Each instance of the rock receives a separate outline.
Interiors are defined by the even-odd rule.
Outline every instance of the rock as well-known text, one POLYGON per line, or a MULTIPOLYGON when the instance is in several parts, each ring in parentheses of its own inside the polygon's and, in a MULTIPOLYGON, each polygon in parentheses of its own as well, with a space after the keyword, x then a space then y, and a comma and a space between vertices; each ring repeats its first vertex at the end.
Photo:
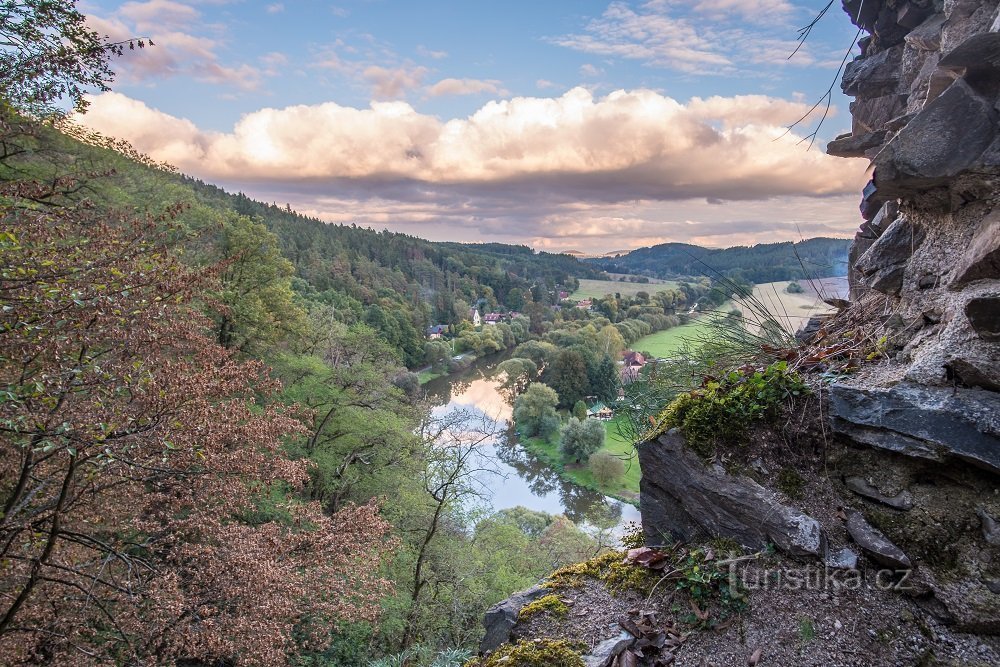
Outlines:
POLYGON ((882 147, 888 135, 888 130, 880 130, 875 132, 871 132, 858 136, 851 136, 836 139, 828 143, 826 151, 829 155, 841 157, 866 157, 868 152, 872 149, 882 147))
POLYGON ((982 535, 988 544, 995 546, 1000 546, 1000 524, 982 508, 977 509, 977 515, 980 519, 982 535))
POLYGON ((1000 297, 979 297, 968 300, 964 310, 971 326, 982 339, 993 342, 1000 341, 1000 297))
POLYGON ((938 283, 939 277, 931 274, 927 274, 922 276, 918 279, 918 289, 928 289, 936 287, 938 283))
POLYGON ((859 512, 850 509, 846 526, 848 532, 864 553, 878 563, 892 568, 909 569, 912 565, 911 561, 903 551, 889 540, 878 530, 869 524, 859 512))
POLYGON ((520 611, 527 604, 551 592, 538 584, 526 590, 514 594, 489 608, 484 617, 483 623, 485 630, 485 635, 480 644, 479 650, 480 654, 487 654, 510 640, 512 628, 516 625, 520 611))
POLYGON ((995 392, 1000 391, 1000 365, 995 355, 989 356, 976 355, 963 349, 962 356, 951 359, 945 363, 945 367, 950 377, 967 387, 977 387, 995 392))
POLYGON ((882 206, 873 218, 868 224, 877 236, 881 236, 897 219, 899 214, 899 208, 897 202, 893 201, 887 201, 882 206))
POLYGON ((984 279, 1000 279, 1000 209, 996 209, 981 222, 967 249, 958 263, 954 274, 955 278, 950 282, 949 287, 958 287, 972 281, 984 279))
POLYGON ((861 280, 871 288, 887 294, 898 293, 901 289, 906 262, 923 241, 926 235, 922 227, 908 222, 905 217, 898 217, 854 264, 854 268, 865 277, 861 280))
POLYGON ((879 52, 867 57, 854 59, 846 65, 841 84, 844 94, 859 97, 877 97, 896 93, 899 84, 900 68, 903 46, 899 45, 890 49, 879 52))
POLYGON ((877 271, 871 275, 864 278, 863 282, 871 289, 888 295, 893 295, 897 294, 901 291, 905 272, 905 268, 902 264, 884 268, 877 271))
POLYGON ((858 557, 856 553, 847 547, 834 551, 829 551, 824 559, 824 563, 828 568, 835 569, 853 570, 857 568, 858 557))
POLYGON ((632 635, 623 630, 618 636, 610 638, 599 643, 587 654, 582 656, 583 663, 587 667, 610 667, 617 656, 623 651, 634 643, 635 639, 632 635))
POLYGON ((640 506, 644 530, 647 536, 674 532, 689 522, 694 522, 712 536, 731 538, 750 548, 759 549, 770 543, 789 555, 820 555, 823 551, 825 539, 818 522, 798 510, 781 503, 776 494, 746 477, 732 475, 708 468, 697 455, 686 448, 683 437, 675 429, 656 439, 639 445, 639 461, 644 473, 640 481, 640 506), (674 516, 647 512, 647 506, 671 505, 679 506, 683 513, 678 526, 674 516))
POLYGON ((969 79, 994 76, 1000 73, 1000 33, 981 33, 970 37, 953 50, 942 57, 938 64, 940 69, 958 71, 969 79))
POLYGON ((846 487, 859 495, 896 509, 905 511, 912 509, 913 505, 912 495, 908 491, 904 490, 893 496, 887 496, 883 494, 866 480, 860 477, 850 477, 845 482, 846 487))
POLYGON ((945 19, 944 14, 933 14, 917 27, 904 37, 905 42, 913 48, 925 51, 939 51, 941 44, 941 34, 945 19))
POLYGON ((886 146, 875 160, 876 182, 880 194, 888 196, 901 196, 911 191, 944 185, 975 163, 991 143, 996 132, 996 114, 990 102, 979 95, 963 80, 957 80, 941 95, 929 103, 886 146))
POLYGON ((843 384, 833 384, 830 389, 830 411, 833 430, 859 443, 917 458, 939 461, 955 458, 966 461, 995 473, 1000 473, 1000 395, 979 389, 928 387, 906 381, 889 388, 858 388, 843 384))
POLYGON ((852 115, 852 135, 862 135, 883 129, 887 123, 903 113, 906 107, 906 96, 894 93, 886 95, 868 98, 859 98, 850 104, 852 115))

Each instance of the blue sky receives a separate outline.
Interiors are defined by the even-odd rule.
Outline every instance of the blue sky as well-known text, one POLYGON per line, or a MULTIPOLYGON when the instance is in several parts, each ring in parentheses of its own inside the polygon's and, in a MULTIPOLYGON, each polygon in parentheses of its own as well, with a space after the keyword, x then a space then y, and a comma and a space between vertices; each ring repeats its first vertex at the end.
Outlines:
POLYGON ((157 46, 121 59, 113 93, 96 96, 84 122, 201 178, 332 221, 385 227, 439 240, 523 242, 541 248, 596 253, 676 240, 720 246, 822 235, 848 236, 857 225, 857 194, 866 164, 822 156, 824 142, 849 129, 848 100, 835 91, 833 111, 811 152, 797 142, 815 126, 807 122, 785 137, 783 130, 825 92, 856 32, 836 5, 793 59, 788 60, 799 29, 823 6, 818 0, 648 0, 644 2, 394 2, 387 0, 284 2, 155 0, 124 2, 89 0, 81 5, 95 29, 112 37, 149 36, 157 46))

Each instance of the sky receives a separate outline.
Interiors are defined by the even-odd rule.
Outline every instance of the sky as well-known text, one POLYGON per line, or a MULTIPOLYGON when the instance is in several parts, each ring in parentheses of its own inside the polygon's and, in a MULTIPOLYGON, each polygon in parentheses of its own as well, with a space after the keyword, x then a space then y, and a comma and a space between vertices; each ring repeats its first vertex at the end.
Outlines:
POLYGON ((83 123, 201 179, 332 222, 399 231, 434 240, 520 242, 542 250, 599 254, 674 241, 721 247, 825 236, 851 237, 859 223, 858 204, 868 162, 825 156, 825 142, 850 129, 849 101, 834 84, 831 109, 809 148, 823 107, 789 130, 829 88, 857 33, 836 2, 792 58, 798 32, 826 4, 825 0, 467 1, 364 0, 259 2, 251 0, 84 0, 79 3, 94 30, 113 39, 148 37, 156 45, 119 58, 111 92, 92 95, 83 123))

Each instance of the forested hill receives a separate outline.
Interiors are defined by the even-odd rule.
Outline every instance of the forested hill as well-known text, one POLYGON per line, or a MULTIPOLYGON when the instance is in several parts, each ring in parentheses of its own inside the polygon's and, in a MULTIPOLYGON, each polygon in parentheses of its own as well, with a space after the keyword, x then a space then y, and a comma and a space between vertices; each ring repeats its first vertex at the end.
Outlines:
POLYGON ((764 283, 777 281, 846 275, 846 265, 849 240, 818 237, 795 243, 788 242, 740 246, 724 249, 713 249, 682 243, 670 243, 638 249, 616 257, 585 260, 593 265, 609 272, 638 274, 659 278, 673 278, 682 276, 723 275, 752 283, 764 283))

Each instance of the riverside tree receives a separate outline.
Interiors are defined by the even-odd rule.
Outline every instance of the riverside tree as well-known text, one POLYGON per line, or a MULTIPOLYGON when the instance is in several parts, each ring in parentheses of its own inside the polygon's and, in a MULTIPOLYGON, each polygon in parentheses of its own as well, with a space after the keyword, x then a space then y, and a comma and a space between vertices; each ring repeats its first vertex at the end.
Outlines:
POLYGON ((527 437, 536 436, 547 438, 555 434, 559 426, 559 418, 555 409, 559 402, 559 397, 555 390, 542 383, 535 382, 530 384, 524 393, 517 397, 514 403, 513 416, 520 432, 527 437))
POLYGON ((603 423, 595 419, 580 420, 572 416, 561 432, 561 450, 566 457, 578 463, 588 458, 603 446, 605 435, 605 429, 603 423))

